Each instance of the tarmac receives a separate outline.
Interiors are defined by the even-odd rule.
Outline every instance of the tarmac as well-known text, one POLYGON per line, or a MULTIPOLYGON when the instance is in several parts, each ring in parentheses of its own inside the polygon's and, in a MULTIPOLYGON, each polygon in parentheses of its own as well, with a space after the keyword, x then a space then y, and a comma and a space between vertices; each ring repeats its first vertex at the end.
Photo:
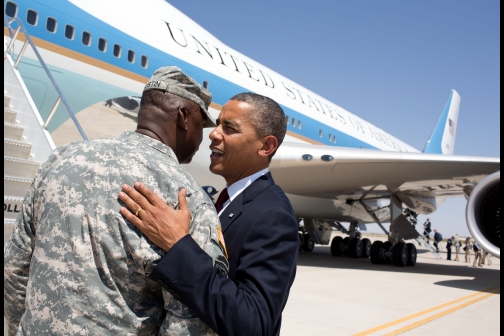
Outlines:
MULTIPOLYGON (((424 247, 418 247, 418 258, 416 266, 398 267, 391 265, 376 265, 371 263, 369 259, 355 259, 347 257, 333 257, 330 252, 330 246, 316 246, 313 252, 300 252, 296 278, 283 314, 281 336, 312 335, 444 335, 500 335, 500 259, 492 257, 492 266, 473 267, 474 253, 471 253, 471 263, 464 263, 465 256, 462 252, 459 256, 460 262, 446 260, 446 249, 441 250, 440 254, 444 260, 439 260, 424 247)), ((370 240, 385 238, 378 235, 370 235, 370 240)), ((452 259, 456 259, 453 252, 452 259)))

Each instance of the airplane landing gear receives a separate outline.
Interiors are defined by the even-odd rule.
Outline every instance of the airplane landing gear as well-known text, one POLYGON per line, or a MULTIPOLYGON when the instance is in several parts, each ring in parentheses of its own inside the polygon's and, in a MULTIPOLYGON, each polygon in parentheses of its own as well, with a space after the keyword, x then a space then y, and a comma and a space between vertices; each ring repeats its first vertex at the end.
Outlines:
POLYGON ((408 260, 407 264, 408 266, 412 266, 416 265, 417 257, 417 250, 415 245, 411 243, 407 243, 409 244, 406 244, 408 251, 408 260))
POLYGON ((364 258, 369 258, 371 254, 371 245, 372 247, 371 241, 367 238, 365 238, 361 240, 362 244, 362 253, 361 257, 364 258))
POLYGON ((405 243, 403 242, 398 242, 398 243, 394 245, 392 252, 392 259, 394 266, 401 267, 403 267, 407 265, 408 261, 408 249, 405 243))
POLYGON ((302 237, 304 238, 303 249, 304 251, 311 252, 314 250, 315 244, 314 240, 313 240, 309 234, 306 234, 302 237))
POLYGON ((300 233, 298 234, 299 236, 298 249, 300 253, 303 249, 304 241, 303 235, 300 233))
POLYGON ((400 267, 409 266, 413 266, 416 264, 417 256, 417 250, 414 244, 410 243, 399 242, 395 244, 389 241, 385 242, 379 241, 375 241, 371 246, 370 257, 372 264, 388 264, 393 263, 394 266, 400 267))
POLYGON ((339 236, 335 236, 337 237, 334 237, 331 243, 331 254, 334 256, 342 256, 343 254, 343 238, 339 236))
POLYGON ((348 246, 347 253, 350 257, 355 258, 359 258, 361 257, 363 248, 361 240, 358 238, 353 238, 349 240, 348 246))
POLYGON ((371 245, 370 256, 371 262, 374 264, 382 264, 386 262, 387 258, 385 254, 386 250, 385 252, 384 243, 381 241, 376 241, 371 245))

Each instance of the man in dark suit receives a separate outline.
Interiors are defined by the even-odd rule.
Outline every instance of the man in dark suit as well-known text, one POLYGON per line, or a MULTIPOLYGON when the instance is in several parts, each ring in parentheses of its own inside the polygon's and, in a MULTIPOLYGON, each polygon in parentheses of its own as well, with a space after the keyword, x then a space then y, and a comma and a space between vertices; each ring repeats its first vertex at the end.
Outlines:
POLYGON ((175 210, 166 205, 151 191, 137 182, 134 188, 125 186, 122 199, 132 212, 138 213, 138 218, 125 208, 121 208, 121 213, 141 230, 152 241, 167 252, 149 277, 160 282, 177 298, 186 305, 202 320, 220 335, 279 335, 281 318, 295 274, 298 249, 297 221, 290 203, 283 191, 275 184, 268 168, 272 157, 282 142, 286 132, 285 114, 277 103, 266 97, 250 93, 244 93, 235 96, 224 106, 217 121, 217 126, 210 135, 212 152, 210 170, 226 179, 227 186, 221 193, 216 203, 216 209, 220 218, 223 236, 219 233, 221 243, 229 258, 214 264, 211 258, 197 245, 188 233, 190 215, 187 208, 183 189, 179 194, 179 208, 175 210))

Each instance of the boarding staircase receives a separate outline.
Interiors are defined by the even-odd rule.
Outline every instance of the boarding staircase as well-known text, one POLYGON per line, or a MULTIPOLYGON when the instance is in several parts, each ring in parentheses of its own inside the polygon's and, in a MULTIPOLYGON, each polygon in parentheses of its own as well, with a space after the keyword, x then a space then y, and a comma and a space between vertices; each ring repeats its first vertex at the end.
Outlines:
POLYGON ((30 187, 39 165, 46 160, 55 148, 55 144, 46 128, 61 101, 63 102, 75 124, 84 139, 87 139, 84 133, 37 49, 30 36, 18 18, 11 19, 4 16, 4 22, 10 33, 10 37, 4 36, 4 249, 12 233, 13 224, 20 213, 23 200, 30 187), (17 68, 28 45, 32 48, 40 63, 44 69, 58 94, 58 98, 47 120, 44 122, 26 87, 24 82, 17 68), (14 58, 14 46, 21 48, 14 58), (17 26, 16 30, 12 30, 12 24, 17 26))
POLYGON ((427 249, 438 259, 442 259, 441 255, 439 253, 438 254, 436 250, 430 243, 423 235, 419 235, 419 236, 416 240, 418 244, 418 240, 421 240, 423 244, 424 247, 425 245, 427 249))

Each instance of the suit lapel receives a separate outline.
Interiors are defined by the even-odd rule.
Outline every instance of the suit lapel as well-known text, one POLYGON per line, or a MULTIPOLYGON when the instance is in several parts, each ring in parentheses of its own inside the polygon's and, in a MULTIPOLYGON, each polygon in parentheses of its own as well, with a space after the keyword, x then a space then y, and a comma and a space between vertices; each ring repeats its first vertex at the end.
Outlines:
POLYGON ((221 223, 222 231, 225 232, 230 225, 239 217, 242 211, 243 203, 243 193, 240 193, 226 208, 219 217, 221 223))
POLYGON ((262 191, 266 188, 274 184, 273 178, 269 172, 268 173, 260 177, 250 185, 231 202, 221 214, 219 217, 221 224, 223 232, 225 232, 234 222, 240 215, 242 213, 243 205, 251 201, 262 191))

